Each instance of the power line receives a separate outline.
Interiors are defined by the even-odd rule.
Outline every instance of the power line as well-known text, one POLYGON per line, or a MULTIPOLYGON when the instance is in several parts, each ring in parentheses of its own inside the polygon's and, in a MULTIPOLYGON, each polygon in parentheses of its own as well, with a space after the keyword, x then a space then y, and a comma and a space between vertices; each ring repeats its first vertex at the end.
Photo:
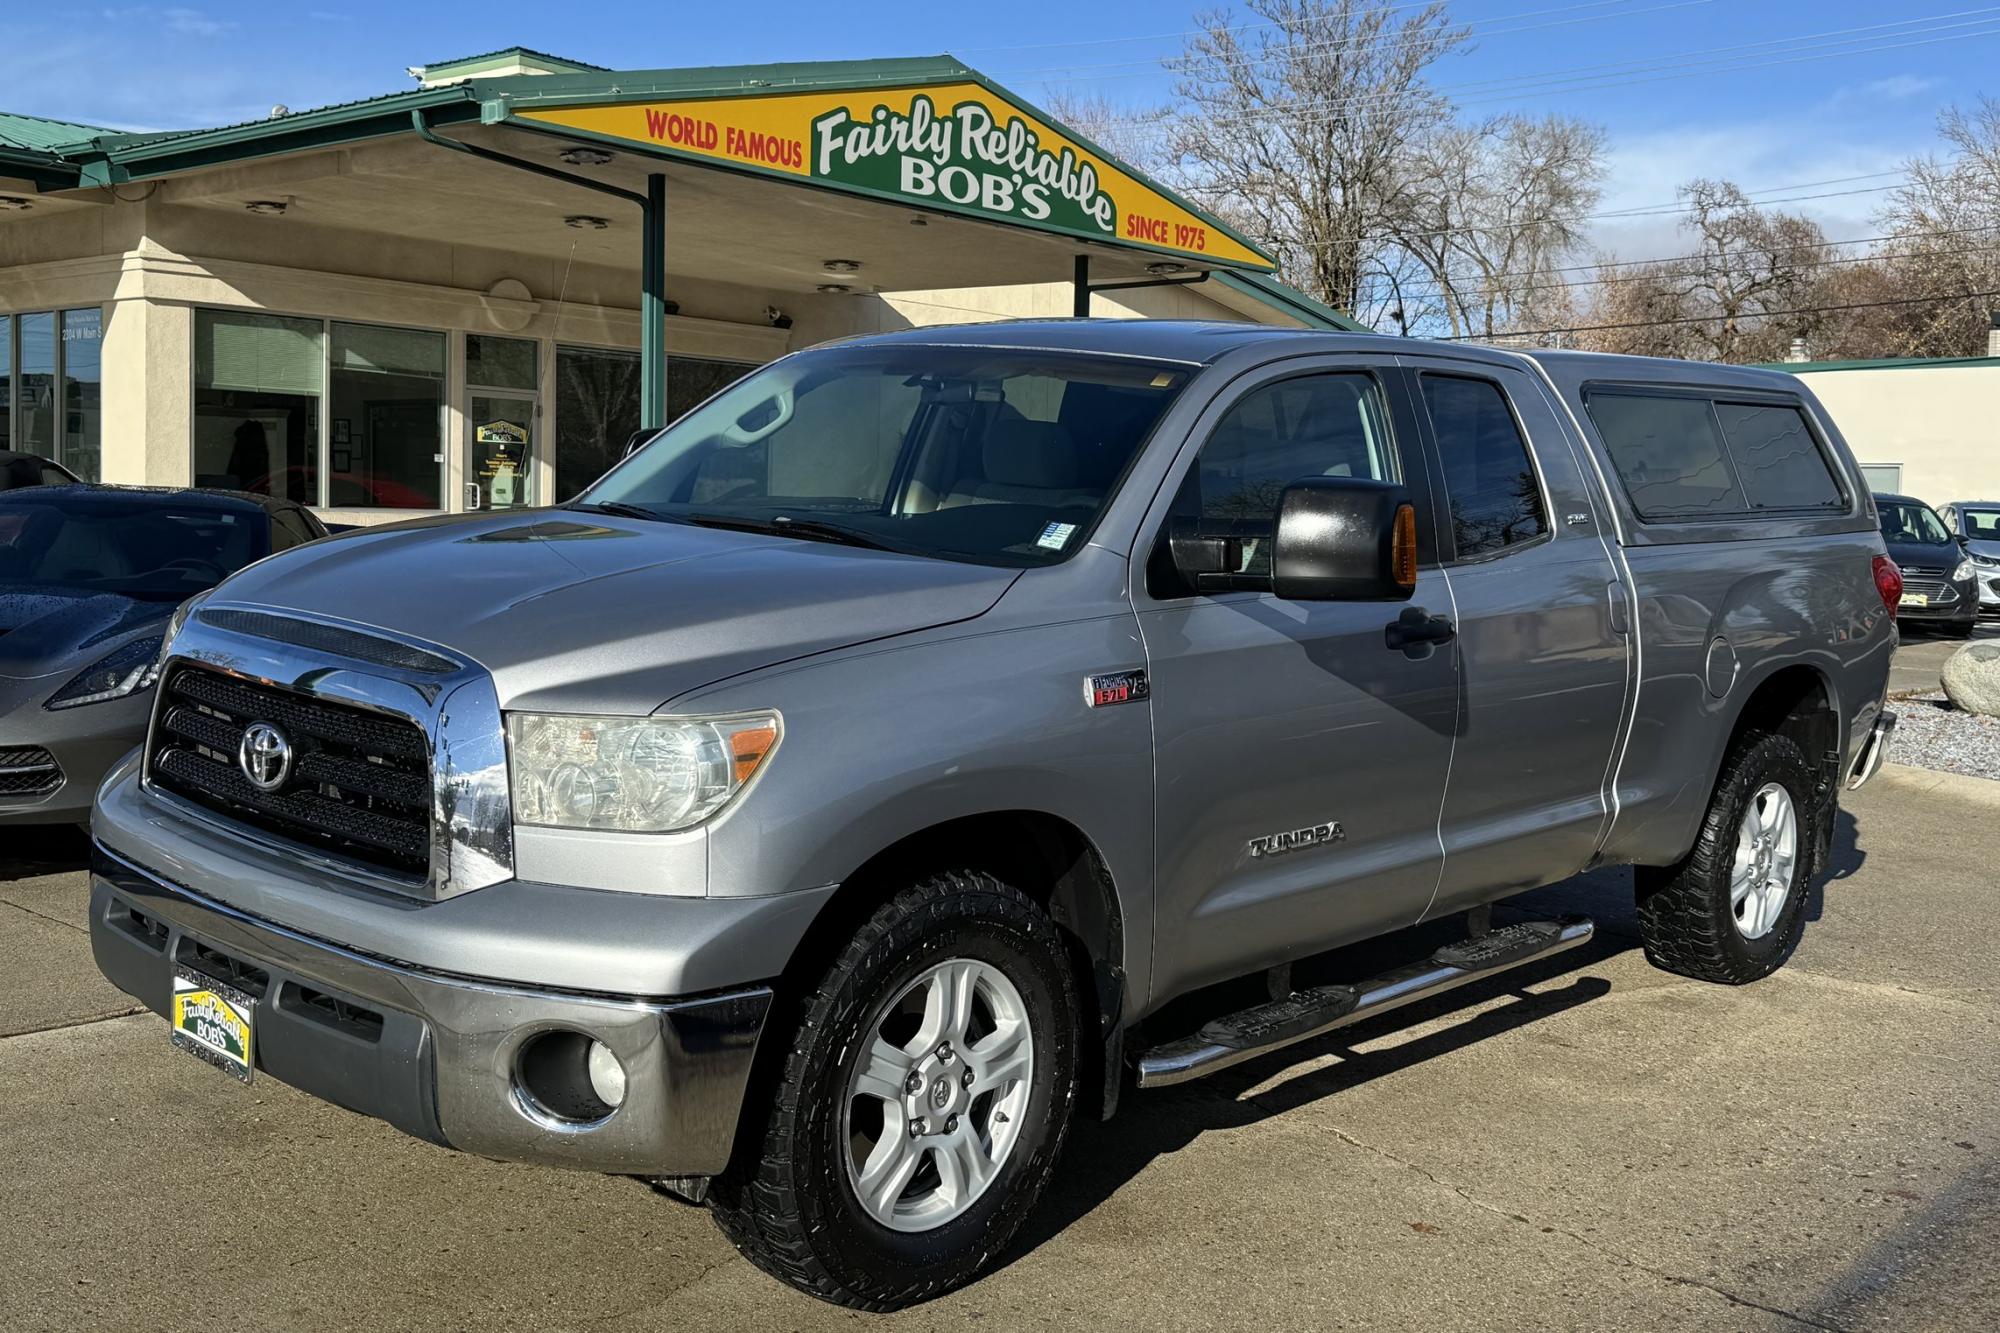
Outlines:
MULTIPOLYGON (((2000 297, 2000 291, 1982 291, 1770 311, 1764 310, 1742 313, 1740 319, 1770 319, 1801 315, 1823 314, 1915 304, 1938 304, 1953 301, 2000 297)), ((1610 331, 1709 323, 1729 317, 1712 314, 1619 323, 1584 325, 1515 331, 1489 336, 1496 337, 1520 338, 1602 331, 1610 331)), ((1472 341, 1487 338, 1486 334, 1449 336, 1438 341, 1472 341)))
MULTIPOLYGON (((1178 112, 1167 119, 1195 119, 1224 124, 1245 123, 1302 109, 1324 110, 1480 89, 1512 93, 1568 84, 1587 85, 1566 92, 1636 81, 1659 81, 1659 77, 1687 77, 1684 73, 1726 72, 1878 51, 1986 35, 2000 28, 1968 33, 1954 31, 1994 23, 2000 4, 1980 8, 1695 50, 1633 60, 1606 62, 1459 83, 1326 98, 1296 98, 1213 117, 1178 112), (1911 37, 1925 37, 1931 41, 1899 41, 1911 37), (1844 46, 1856 48, 1846 51, 1820 49, 1844 46), (1706 65, 1726 66, 1715 70, 1696 69, 1706 65)), ((1161 117, 1137 116, 1107 120, 1106 124, 1156 125, 1161 117)), ((1299 123, 1313 123, 1308 117, 1293 117, 1299 123)))
MULTIPOLYGON (((1555 9, 1532 10, 1440 29, 1427 29, 1414 35, 1397 30, 1368 36, 1356 34, 1320 41, 1289 43, 1281 48, 1285 54, 1357 47, 1388 50, 1445 41, 1461 34, 1491 37, 1613 19, 1635 17, 1663 11, 1710 5, 1717 0, 1669 0, 1640 9, 1590 15, 1496 29, 1485 26, 1550 13, 1562 13, 1595 5, 1573 5, 1555 9)), ((1054 73, 1073 73, 1144 66, 1161 67, 1172 56, 1125 60, 1095 64, 1001 69, 989 72, 1000 75, 1021 76, 1054 73)), ((1150 69, 1135 71, 1133 75, 1095 75, 1096 79, 1130 77, 1154 72, 1150 69)), ((1235 30, 1224 28, 1198 34, 1203 35, 1235 30)))
MULTIPOLYGON (((977 48, 958 48, 964 54, 1028 50, 1065 49, 1084 46, 1173 39, 1202 34, 1213 30, 1204 28, 1147 34, 1124 35, 1113 37, 977 48)), ((1532 13, 1548 13, 1630 2, 1630 0, 1587 0, 1587 2, 1532 13)), ((1437 0, 1404 0, 1381 7, 1386 11, 1398 11, 1429 6, 1437 0)), ((1284 26, 1276 21, 1223 26, 1229 31, 1242 32, 1284 26)))

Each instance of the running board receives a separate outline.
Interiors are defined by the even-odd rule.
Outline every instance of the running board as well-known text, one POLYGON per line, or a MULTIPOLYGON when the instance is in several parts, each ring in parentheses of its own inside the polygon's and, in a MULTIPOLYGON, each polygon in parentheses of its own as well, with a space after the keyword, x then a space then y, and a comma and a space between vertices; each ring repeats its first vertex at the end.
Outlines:
POLYGON ((1150 1048, 1137 1062, 1137 1085, 1142 1088, 1169 1086, 1202 1077, 1257 1056, 1449 990, 1488 975, 1547 958, 1588 941, 1594 933, 1594 922, 1582 916, 1516 923, 1438 950, 1427 960, 1391 971, 1357 985, 1332 985, 1302 991, 1211 1021, 1193 1036, 1150 1048))

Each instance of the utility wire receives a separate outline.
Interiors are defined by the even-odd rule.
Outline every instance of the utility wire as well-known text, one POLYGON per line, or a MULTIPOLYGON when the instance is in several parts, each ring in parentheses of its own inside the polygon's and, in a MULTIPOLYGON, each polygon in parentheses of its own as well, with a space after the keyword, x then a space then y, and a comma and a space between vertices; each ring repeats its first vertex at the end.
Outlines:
MULTIPOLYGON (((1955 301, 2000 297, 2000 291, 1982 291, 1789 309, 1745 311, 1734 317, 1741 320, 1779 318, 1799 315, 1822 314, 1916 304, 1939 304, 1955 301)), ((1490 337, 1515 339, 1560 334, 1637 329, 1711 323, 1731 317, 1718 314, 1651 320, 1513 331, 1502 334, 1452 335, 1437 341, 1476 341, 1490 337)))

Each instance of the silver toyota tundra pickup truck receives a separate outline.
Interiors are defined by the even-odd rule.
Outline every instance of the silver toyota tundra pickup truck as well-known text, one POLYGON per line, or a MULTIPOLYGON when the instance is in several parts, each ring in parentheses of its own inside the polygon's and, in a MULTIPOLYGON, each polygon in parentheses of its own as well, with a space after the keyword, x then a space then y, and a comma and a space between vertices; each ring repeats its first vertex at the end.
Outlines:
POLYGON ((896 1308, 965 1283, 1003 1252, 1052 1176, 1072 1117, 1111 1114, 1122 1091, 1178 1083, 1584 942, 1590 921, 1492 914, 1492 903, 1603 865, 1634 865, 1646 956, 1665 970, 1729 985, 1760 979, 1793 951, 1830 846, 1839 793, 1874 774, 1894 722, 1883 706, 1900 584, 1852 456, 1816 399, 1792 376, 1748 369, 1224 325, 1069 321, 907 331, 799 352, 751 374, 655 437, 567 506, 380 526, 274 555, 179 609, 164 648, 147 742, 106 779, 94 813, 92 940, 102 972, 171 1023, 163 1039, 244 1080, 269 1077, 466 1153, 651 1178, 707 1208, 744 1256, 807 1293, 862 1308, 896 1308), (1446 917, 1465 933, 1377 974, 1293 979, 1294 963, 1446 917))

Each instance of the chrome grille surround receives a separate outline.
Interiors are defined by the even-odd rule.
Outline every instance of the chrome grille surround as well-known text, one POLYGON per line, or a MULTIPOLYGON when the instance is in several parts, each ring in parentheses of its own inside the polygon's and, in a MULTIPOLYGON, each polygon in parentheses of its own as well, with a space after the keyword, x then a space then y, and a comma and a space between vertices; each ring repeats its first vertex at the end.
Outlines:
MULTIPOLYGON (((156 704, 145 745, 146 767, 142 780, 148 794, 182 814, 257 846, 278 846, 349 882, 417 898, 444 899, 511 878, 514 872, 511 803, 508 789, 504 728, 495 687, 487 671, 439 646, 334 619, 303 616, 292 610, 241 604, 234 609, 329 627, 327 634, 307 636, 314 646, 246 634, 238 626, 262 624, 257 617, 225 617, 222 624, 192 615, 164 650, 162 677, 184 666, 415 725, 429 744, 429 868, 421 878, 403 875, 263 830, 167 790, 154 781, 153 757, 160 752, 161 707, 172 706, 164 690, 156 704), (394 667, 381 660, 342 656, 330 646, 364 639, 406 644, 412 661, 451 663, 450 673, 394 667)), ((202 610, 232 606, 212 598, 202 610)))

